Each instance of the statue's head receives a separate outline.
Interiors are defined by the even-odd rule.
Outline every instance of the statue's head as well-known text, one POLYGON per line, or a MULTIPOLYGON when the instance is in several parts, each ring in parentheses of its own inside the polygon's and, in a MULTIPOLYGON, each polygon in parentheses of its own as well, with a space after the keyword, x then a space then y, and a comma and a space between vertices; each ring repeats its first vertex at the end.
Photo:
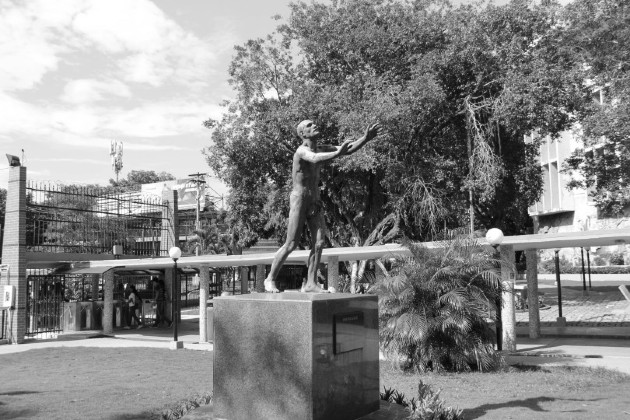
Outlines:
POLYGON ((319 133, 316 125, 313 121, 309 120, 304 120, 298 124, 296 131, 298 136, 303 139, 316 137, 319 133))

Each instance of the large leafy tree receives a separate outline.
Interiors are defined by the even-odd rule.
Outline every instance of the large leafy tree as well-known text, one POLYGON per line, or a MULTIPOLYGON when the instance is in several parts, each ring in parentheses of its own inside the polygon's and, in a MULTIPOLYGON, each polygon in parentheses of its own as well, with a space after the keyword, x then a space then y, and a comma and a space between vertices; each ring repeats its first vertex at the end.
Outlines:
POLYGON ((208 120, 205 125, 212 129, 212 144, 204 150, 210 165, 232 189, 230 203, 234 220, 260 235, 283 237, 287 214, 292 154, 299 144, 293 128, 306 117, 318 121, 323 139, 337 145, 347 137, 360 136, 366 124, 378 119, 387 132, 354 155, 337 160, 322 173, 321 194, 333 244, 371 244, 387 242, 403 235, 416 239, 430 238, 436 229, 471 224, 476 228, 497 226, 512 234, 528 221, 526 210, 539 196, 542 178, 535 160, 536 144, 524 144, 524 135, 536 128, 544 134, 555 134, 572 124, 576 109, 583 99, 571 56, 556 48, 555 6, 535 6, 523 0, 503 6, 452 8, 442 1, 345 0, 330 3, 293 3, 289 20, 273 35, 238 46, 229 72, 237 98, 225 104, 227 112, 220 121, 208 120))
POLYGON ((563 17, 565 44, 581 60, 586 89, 592 92, 596 100, 582 111, 582 139, 585 146, 577 150, 567 162, 565 168, 568 172, 581 175, 573 178, 569 187, 590 188, 598 207, 606 213, 613 215, 621 213, 630 203, 630 11, 626 0, 599 1, 593 0, 577 0, 568 6, 563 17))

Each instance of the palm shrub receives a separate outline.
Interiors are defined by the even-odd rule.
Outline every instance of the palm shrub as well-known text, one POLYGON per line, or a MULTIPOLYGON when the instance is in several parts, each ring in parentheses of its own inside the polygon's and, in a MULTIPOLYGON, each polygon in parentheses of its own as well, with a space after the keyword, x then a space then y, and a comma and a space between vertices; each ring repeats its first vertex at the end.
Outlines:
POLYGON ((429 248, 419 244, 407 243, 411 256, 397 259, 390 275, 379 279, 373 290, 379 294, 380 329, 381 341, 386 353, 399 356, 405 361, 405 367, 419 370, 454 371, 487 370, 495 368, 500 360, 494 350, 495 334, 487 320, 496 316, 495 302, 500 296, 501 290, 499 269, 500 263, 491 250, 483 248, 476 239, 450 232, 445 240, 437 242, 435 247, 429 248))

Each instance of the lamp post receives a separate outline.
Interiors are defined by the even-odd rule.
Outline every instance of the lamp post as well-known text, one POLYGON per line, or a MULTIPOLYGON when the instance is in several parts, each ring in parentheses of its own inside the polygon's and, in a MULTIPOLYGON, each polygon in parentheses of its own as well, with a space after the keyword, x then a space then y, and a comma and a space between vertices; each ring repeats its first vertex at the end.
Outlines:
POLYGON ((178 341, 178 330, 179 308, 180 289, 179 278, 177 270, 177 261, 181 256, 181 249, 178 247, 172 247, 169 251, 169 256, 173 259, 174 265, 174 271, 172 301, 172 319, 174 327, 173 332, 173 341, 176 342, 178 341))
MULTIPOLYGON (((496 305, 497 317, 496 324, 496 330, 497 350, 502 352, 502 297, 500 291, 495 303, 496 305)), ((493 228, 488 230, 486 234, 486 239, 489 244, 493 247, 495 251, 496 256, 498 249, 504 238, 503 232, 497 228, 493 228)), ((498 280, 499 292, 501 289, 501 279, 498 280)))

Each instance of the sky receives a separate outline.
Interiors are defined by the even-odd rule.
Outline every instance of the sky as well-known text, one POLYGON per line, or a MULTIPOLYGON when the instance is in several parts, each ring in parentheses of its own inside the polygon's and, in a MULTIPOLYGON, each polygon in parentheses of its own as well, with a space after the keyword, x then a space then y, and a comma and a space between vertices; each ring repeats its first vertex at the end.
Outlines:
MULTIPOLYGON (((234 94, 228 84, 228 69, 234 46, 272 32, 278 22, 272 19, 272 15, 288 16, 288 0, 105 0, 0 0, 0 151, 24 158, 29 179, 67 183, 107 185, 110 178, 115 178, 110 155, 111 140, 123 142, 123 166, 119 177, 124 177, 132 170, 166 171, 181 179, 189 174, 210 171, 200 150, 209 144, 211 131, 202 126, 204 120, 221 117, 220 103, 234 94)), ((0 162, 0 188, 7 188, 8 164, 4 156, 0 162)))
MULTIPOLYGON (((115 178, 110 155, 111 141, 123 142, 123 166, 119 177, 124 178, 131 170, 167 171, 180 179, 197 172, 211 172, 200 150, 209 145, 211 132, 202 125, 204 120, 221 117, 221 102, 234 96, 228 84, 228 68, 235 46, 272 32, 278 23, 272 16, 288 17, 290 0, 0 0, 0 151, 21 157, 30 179, 63 183, 107 185, 110 178, 115 178)), ((3 157, 0 161, 0 188, 7 188, 8 164, 3 157)), ((207 179, 220 194, 226 189, 214 179, 207 179)), ((497 0, 496 5, 508 0, 497 0)))

